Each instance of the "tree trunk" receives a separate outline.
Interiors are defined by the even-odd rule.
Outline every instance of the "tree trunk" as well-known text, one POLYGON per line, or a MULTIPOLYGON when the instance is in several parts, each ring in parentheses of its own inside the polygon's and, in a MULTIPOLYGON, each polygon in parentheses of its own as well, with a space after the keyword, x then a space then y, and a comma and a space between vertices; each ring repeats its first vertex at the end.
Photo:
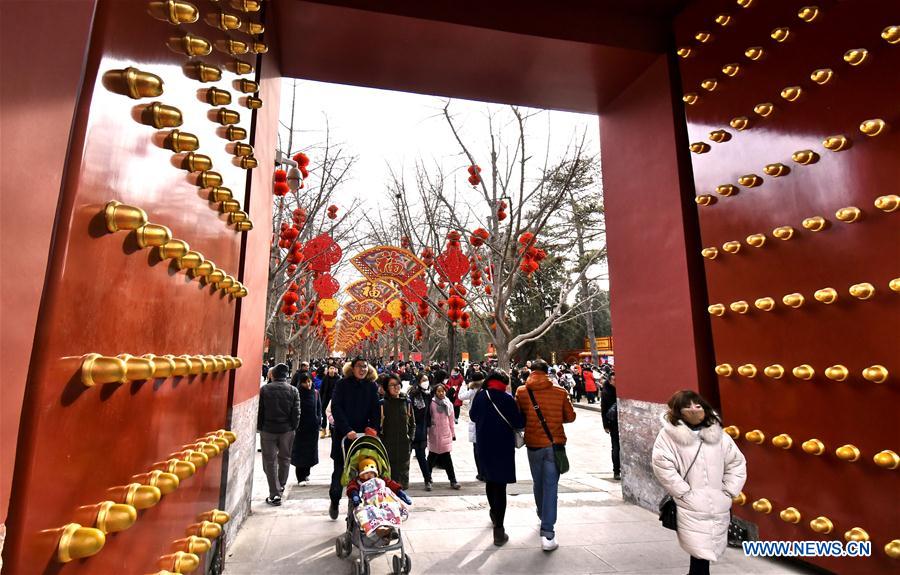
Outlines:
MULTIPOLYGON (((586 335, 589 343, 588 344, 591 354, 591 364, 598 365, 599 359, 595 334, 593 313, 587 278, 583 275, 581 278, 581 287, 582 297, 586 302, 586 313, 585 317, 586 331, 586 335)), ((583 234, 583 229, 580 225, 576 227, 579 262, 583 259, 585 252, 583 234)))
POLYGON ((452 322, 448 322, 447 342, 448 350, 448 369, 452 369, 453 366, 456 365, 457 360, 456 358, 457 354, 456 347, 456 329, 452 322))

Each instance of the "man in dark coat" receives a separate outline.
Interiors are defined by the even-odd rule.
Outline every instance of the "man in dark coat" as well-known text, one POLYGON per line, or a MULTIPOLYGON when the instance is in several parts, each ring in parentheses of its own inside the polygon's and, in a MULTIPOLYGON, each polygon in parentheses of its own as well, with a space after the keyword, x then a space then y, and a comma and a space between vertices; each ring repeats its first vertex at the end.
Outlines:
POLYGON ((619 433, 617 399, 617 394, 615 384, 615 372, 610 368, 604 377, 601 393, 601 407, 603 426, 605 431, 610 434, 611 442, 611 454, 613 466, 613 479, 617 480, 621 479, 619 433))
POLYGON ((284 364, 278 364, 268 372, 269 382, 260 389, 257 426, 261 439, 263 468, 268 481, 269 493, 266 502, 271 505, 281 505, 281 498, 289 473, 292 447, 295 431, 300 421, 300 399, 298 391, 287 383, 288 367, 284 364))
POLYGON ((375 368, 370 366, 364 358, 358 356, 345 365, 343 371, 345 377, 336 384, 331 401, 331 408, 334 421, 334 432, 332 438, 331 458, 335 461, 329 493, 331 501, 329 512, 331 519, 337 519, 339 504, 342 492, 341 481, 344 464, 343 448, 349 448, 350 443, 369 428, 377 432, 380 428, 380 419, 381 413, 379 401, 378 387, 373 383, 377 375, 375 368))
POLYGON ((327 437, 329 433, 329 425, 325 414, 333 395, 334 388, 340 379, 337 367, 333 365, 328 365, 320 387, 320 397, 322 404, 322 418, 321 423, 322 437, 327 437))
POLYGON ((507 484, 516 482, 515 465, 515 444, 514 429, 522 429, 525 425, 525 421, 514 399, 506 391, 510 379, 501 371, 493 371, 488 375, 482 390, 477 393, 472 401, 470 416, 476 427, 476 439, 475 446, 477 457, 480 462, 481 474, 485 480, 491 519, 494 525, 494 544, 501 547, 508 539, 504 527, 504 522, 506 507, 506 488, 507 484))
POLYGON ((309 375, 300 377, 299 386, 300 404, 301 408, 299 424, 295 436, 292 451, 291 462, 295 467, 296 475, 298 483, 308 481, 311 468, 318 464, 318 449, 319 427, 322 416, 321 404, 318 391, 313 387, 309 375))

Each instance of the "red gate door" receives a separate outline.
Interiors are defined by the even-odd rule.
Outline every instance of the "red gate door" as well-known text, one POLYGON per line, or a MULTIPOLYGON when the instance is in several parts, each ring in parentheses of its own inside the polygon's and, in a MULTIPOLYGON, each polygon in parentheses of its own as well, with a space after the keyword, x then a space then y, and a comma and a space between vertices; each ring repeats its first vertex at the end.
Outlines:
POLYGON ((871 541, 871 558, 807 559, 839 573, 894 573, 900 565, 900 516, 898 512, 900 432, 900 215, 900 106, 900 3, 878 0, 843 2, 832 0, 702 0, 691 5, 677 20, 676 37, 702 236, 722 411, 730 431, 747 457, 749 479, 734 513, 758 525, 763 540, 871 541))
POLYGON ((213 512, 219 502, 223 455, 234 437, 221 431, 226 422, 229 382, 242 362, 232 356, 236 308, 245 291, 239 281, 242 236, 251 226, 242 206, 254 160, 248 138, 256 101, 255 66, 264 47, 257 39, 259 14, 234 8, 257 8, 258 2, 211 3, 102 1, 98 2, 67 167, 23 415, 4 567, 8 573, 152 573, 163 569, 182 572, 205 561, 227 517, 213 512))

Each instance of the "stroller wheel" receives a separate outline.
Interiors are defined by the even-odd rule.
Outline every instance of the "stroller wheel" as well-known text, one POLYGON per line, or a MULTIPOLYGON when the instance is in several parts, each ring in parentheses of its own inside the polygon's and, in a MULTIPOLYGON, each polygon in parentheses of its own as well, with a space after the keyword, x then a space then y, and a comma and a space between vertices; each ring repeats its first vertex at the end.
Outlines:
POLYGON ((411 571, 412 564, 411 559, 411 558, 408 554, 404 554, 403 557, 404 566, 403 567, 403 573, 408 575, 411 571))
POLYGON ((353 575, 370 575, 370 568, 368 562, 361 559, 357 559, 353 564, 353 575))
POLYGON ((399 555, 392 556, 392 574, 397 575, 401 575, 403 572, 403 561, 399 555))
POLYGON ((347 534, 346 533, 337 537, 335 543, 335 547, 336 555, 340 558, 344 558, 349 556, 351 552, 351 543, 347 534))

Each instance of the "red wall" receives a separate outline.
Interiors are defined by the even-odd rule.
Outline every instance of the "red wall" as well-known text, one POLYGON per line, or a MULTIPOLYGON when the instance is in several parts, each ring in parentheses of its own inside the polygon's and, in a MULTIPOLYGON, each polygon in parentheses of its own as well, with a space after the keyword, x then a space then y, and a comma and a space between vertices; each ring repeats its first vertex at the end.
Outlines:
POLYGON ((747 505, 735 507, 735 514, 758 524, 763 540, 841 540, 853 526, 866 530, 873 544, 871 559, 810 558, 813 563, 839 573, 895 573, 899 564, 884 553, 885 544, 900 537, 897 471, 876 466, 872 456, 885 449, 900 453, 900 386, 900 295, 888 289, 889 282, 900 275, 900 212, 887 213, 874 207, 876 197, 896 193, 900 174, 900 134, 896 129, 875 137, 863 135, 858 126, 867 119, 881 118, 896 127, 900 86, 900 49, 879 37, 886 26, 900 23, 900 3, 872 0, 816 2, 820 13, 812 23, 799 19, 798 12, 808 1, 754 2, 749 9, 731 6, 732 23, 723 28, 712 21, 723 9, 718 1, 700 0, 679 16, 676 26, 677 45, 693 47, 694 53, 681 61, 682 91, 699 93, 699 102, 685 108, 690 142, 706 142, 710 151, 692 156, 696 192, 717 197, 715 204, 698 208, 703 247, 716 247, 720 255, 705 262, 710 304, 748 301, 750 311, 710 318, 717 362, 732 365, 733 374, 717 377, 726 422, 741 430, 737 443, 748 459, 747 505), (889 369, 889 380, 879 384, 864 380, 862 370, 877 363, 889 369), (837 153, 826 149, 822 140, 837 133, 848 136, 853 146, 837 153), (850 66, 842 57, 851 48, 866 48, 871 56, 862 66, 850 66), (865 301, 850 296, 849 287, 862 281, 875 285, 875 294, 865 301), (835 524, 832 534, 814 533, 808 522, 819 516, 827 517, 835 524), (841 461, 834 450, 847 443, 861 450, 858 462, 841 461), (829 306, 814 300, 814 292, 827 286, 838 291, 838 300, 829 306), (847 367, 850 375, 843 382, 826 378, 825 369, 838 363, 847 367), (792 160, 793 152, 809 149, 820 155, 817 162, 805 166, 792 160), (803 452, 800 444, 816 437, 827 447, 820 457, 803 452), (834 213, 850 205, 862 211, 856 223, 841 222, 834 213), (835 77, 823 86, 810 80, 812 70, 831 67, 835 77), (813 215, 827 219, 828 228, 815 233, 800 224, 813 215), (798 509, 803 518, 797 525, 783 521, 778 513, 789 506, 798 509), (792 376, 792 367, 810 364, 817 374, 809 381, 792 376), (797 310, 784 305, 782 297, 795 292, 804 295, 805 303, 797 310), (764 173, 765 165, 783 163, 791 172, 776 178, 764 173), (749 502, 768 498, 774 510, 768 514, 752 511, 749 502), (787 242, 773 237, 773 228, 793 226, 795 236, 787 242), (792 103, 779 94, 787 86, 800 86, 804 93, 792 103), (753 172, 763 179, 759 187, 742 186, 737 178, 753 172), (753 111, 755 104, 773 102, 776 111, 765 119, 753 111), (777 363, 787 371, 780 380, 765 376, 762 369, 777 363), (767 313, 754 307, 756 298, 773 297, 776 307, 767 313), (765 57, 755 62, 744 55, 747 46, 763 46, 765 57), (753 123, 742 132, 730 126, 730 119, 746 115, 753 123), (789 27, 792 33, 784 43, 769 37, 775 27, 789 27), (771 438, 786 433, 794 442, 787 450, 772 445, 771 438), (762 445, 749 442, 744 435, 755 428, 767 436, 762 445), (701 29, 715 34, 710 45, 700 45, 693 37, 701 29), (732 138, 719 144, 710 139, 711 130, 725 129, 732 138), (742 364, 754 364, 759 372, 754 378, 735 373, 742 364), (734 184, 738 193, 725 197, 714 191, 721 184, 734 184), (745 239, 752 234, 766 235, 763 247, 752 247, 745 239), (721 68, 734 61, 742 68, 735 77, 726 76, 721 68), (715 91, 704 90, 699 83, 708 78, 718 79, 715 91), (740 242, 738 254, 724 252, 723 243, 740 242))
MULTIPOLYGON (((160 557, 172 551, 173 542, 186 536, 188 526, 219 503, 222 456, 214 458, 156 506, 139 512, 137 523, 126 531, 108 535, 105 547, 94 557, 60 566, 55 559, 59 528, 70 522, 93 526, 98 502, 117 498, 115 490, 208 432, 227 426, 230 371, 87 387, 80 380, 81 356, 93 352, 111 356, 119 354, 233 355, 240 329, 235 329, 238 301, 180 271, 153 248, 139 249, 133 232, 108 233, 103 222, 103 206, 112 199, 143 208, 153 223, 162 224, 229 274, 240 277, 244 238, 257 233, 266 244, 269 225, 263 208, 270 186, 265 186, 251 215, 264 214, 260 229, 240 234, 181 163, 181 157, 161 145, 170 129, 157 129, 137 121, 144 106, 154 101, 180 108, 184 122, 178 129, 198 136, 201 154, 208 155, 239 203, 246 207, 250 174, 238 166, 204 96, 210 85, 231 92, 233 100, 227 107, 241 114, 240 126, 251 132, 253 112, 239 103, 243 95, 235 87, 236 74, 225 70, 220 81, 203 84, 186 76, 181 67, 189 59, 166 46, 169 38, 187 31, 214 41, 226 36, 202 21, 177 27, 149 16, 146 3, 105 0, 98 3, 77 110, 69 148, 57 222, 41 233, 54 237, 22 415, 3 566, 13 574, 157 572, 160 557), (164 94, 135 100, 108 90, 101 80, 105 72, 130 66, 162 77, 164 94)), ((278 112, 277 86, 271 102, 265 102, 261 113, 269 118, 258 171, 271 175, 272 119, 278 112)), ((250 331, 241 350, 257 361, 262 351, 262 331, 250 331)), ((222 67, 233 59, 216 51, 201 60, 222 67)), ((254 370, 248 381, 258 381, 258 368, 247 365, 237 371, 254 370)), ((30 157, 22 163, 34 174, 36 162, 30 157)), ((216 8, 204 2, 199 5, 204 16, 216 8)), ((230 36, 249 41, 247 36, 235 31, 230 36)), ((259 65, 252 53, 241 58, 259 65)), ((36 139, 19 129, 21 140, 36 139)), ((61 12, 43 16, 62 20, 61 12)), ((265 289, 250 287, 253 297, 265 289)))
POLYGON ((2 134, 0 171, 3 190, 0 208, 0 260, 3 309, 0 319, 0 426, 0 523, 6 522, 22 404, 44 282, 75 106, 79 92, 95 1, 91 0, 47 0, 39 1, 5 1, 0 8, 0 50, 4 80, 0 85, 0 130, 2 134))
POLYGON ((614 332, 618 386, 622 397, 660 403, 679 389, 699 389, 715 402, 715 390, 708 385, 710 362, 708 326, 703 316, 705 287, 699 275, 698 236, 695 217, 690 211, 690 184, 683 181, 689 173, 678 147, 684 143, 683 126, 672 97, 672 70, 666 56, 660 56, 652 65, 600 113, 601 156, 603 175, 610 279, 612 324, 614 332))

